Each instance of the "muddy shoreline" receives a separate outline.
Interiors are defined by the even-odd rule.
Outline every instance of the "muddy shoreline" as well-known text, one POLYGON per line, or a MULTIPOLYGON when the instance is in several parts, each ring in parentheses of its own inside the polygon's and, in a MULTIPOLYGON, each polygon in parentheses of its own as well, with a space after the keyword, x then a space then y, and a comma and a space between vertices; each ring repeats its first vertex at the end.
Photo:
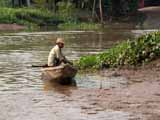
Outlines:
MULTIPOLYGON (((126 87, 118 87, 106 89, 104 88, 100 89, 96 89, 76 88, 77 87, 71 89, 68 87, 55 87, 48 89, 47 90, 45 85, 45 91, 56 91, 68 97, 70 104, 72 104, 72 102, 76 102, 77 105, 79 105, 82 113, 85 114, 93 116, 96 115, 97 117, 100 112, 105 112, 105 114, 109 114, 108 113, 107 111, 112 110, 118 112, 127 113, 128 117, 126 116, 119 119, 124 120, 159 120, 160 116, 160 59, 157 59, 143 66, 138 67, 134 68, 124 68, 111 70, 111 69, 103 71, 102 75, 103 74, 107 77, 113 77, 111 76, 117 77, 121 76, 128 80, 125 86, 126 87)), ((102 115, 102 120, 110 119, 105 118, 105 115, 102 115)), ((112 118, 114 115, 110 118, 113 119, 115 118, 112 118)))
POLYGON ((94 104, 96 104, 104 109, 110 109, 118 111, 129 112, 133 118, 129 119, 130 120, 159 120, 160 116, 160 59, 158 59, 146 65, 136 68, 132 69, 122 68, 123 69, 108 70, 107 69, 105 73, 106 77, 115 76, 122 76, 128 79, 128 85, 124 88, 103 89, 95 90, 81 90, 78 92, 85 94, 89 94, 94 96, 96 97, 93 97, 94 104))
POLYGON ((26 29, 26 27, 22 25, 14 24, 4 24, 0 23, 0 31, 4 31, 2 32, 7 31, 21 31, 26 29))

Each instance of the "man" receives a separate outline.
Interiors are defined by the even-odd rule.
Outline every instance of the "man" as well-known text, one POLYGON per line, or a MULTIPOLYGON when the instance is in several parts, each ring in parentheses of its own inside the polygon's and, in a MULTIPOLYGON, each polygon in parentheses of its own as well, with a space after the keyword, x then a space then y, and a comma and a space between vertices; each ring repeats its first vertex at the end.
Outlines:
POLYGON ((57 38, 56 43, 56 44, 51 50, 48 57, 48 66, 57 66, 61 64, 63 61, 63 63, 67 63, 72 64, 72 63, 68 61, 65 57, 65 55, 64 57, 62 53, 62 49, 64 46, 64 42, 63 38, 57 38))

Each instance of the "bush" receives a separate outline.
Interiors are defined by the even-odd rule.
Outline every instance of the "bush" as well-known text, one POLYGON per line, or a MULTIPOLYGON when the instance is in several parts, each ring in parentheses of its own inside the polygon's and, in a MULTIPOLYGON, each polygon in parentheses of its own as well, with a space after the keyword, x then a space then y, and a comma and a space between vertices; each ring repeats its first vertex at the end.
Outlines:
POLYGON ((160 32, 155 32, 146 35, 142 35, 141 37, 123 42, 118 45, 114 46, 114 47, 107 50, 106 52, 96 55, 89 56, 80 58, 81 59, 77 62, 77 66, 81 69, 95 68, 99 69, 103 67, 116 67, 126 65, 138 65, 152 60, 160 56, 160 32))
POLYGON ((88 56, 84 57, 86 56, 80 58, 79 63, 78 63, 80 68, 89 68, 94 66, 99 63, 97 63, 98 61, 97 60, 97 56, 93 55, 92 56, 88 56))
MULTIPOLYGON (((58 14, 53 14, 49 11, 45 9, 41 9, 25 8, 6 8, 4 7, 0 8, 0 23, 5 23, 12 24, 14 23, 22 25, 26 25, 31 28, 32 27, 33 29, 33 26, 46 25, 50 24, 53 25, 58 24, 58 28, 60 29, 67 30, 65 29, 76 30, 97 30, 101 28, 100 24, 92 23, 79 22, 71 13, 73 12, 72 9, 72 7, 70 8, 71 5, 70 4, 68 9, 67 7, 67 11, 63 10, 59 10, 58 14)), ((63 4, 61 7, 64 6, 63 4)))
POLYGON ((43 24, 48 22, 46 21, 52 20, 50 19, 54 20, 54 17, 52 13, 46 10, 35 9, 27 8, 6 8, 2 7, 4 8, 0 8, 0 23, 12 23, 10 24, 15 23, 25 25, 34 24, 38 25, 43 24))
POLYGON ((0 7, 10 7, 11 5, 11 0, 0 0, 0 7))
POLYGON ((32 1, 36 3, 36 7, 39 8, 45 8, 46 0, 34 0, 32 1))
POLYGON ((60 19, 64 21, 67 21, 74 22, 78 20, 75 14, 77 10, 74 4, 70 2, 58 2, 58 7, 57 16, 59 16, 59 20, 60 19))

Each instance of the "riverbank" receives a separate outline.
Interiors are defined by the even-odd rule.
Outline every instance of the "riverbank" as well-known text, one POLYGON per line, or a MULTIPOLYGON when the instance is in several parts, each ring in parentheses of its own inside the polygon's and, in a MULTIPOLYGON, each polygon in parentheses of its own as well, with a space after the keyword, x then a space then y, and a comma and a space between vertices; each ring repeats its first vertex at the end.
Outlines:
POLYGON ((149 62, 155 59, 160 56, 160 32, 155 32, 137 37, 139 38, 130 39, 127 41, 122 42, 105 51, 102 53, 95 55, 90 55, 82 57, 80 59, 76 64, 79 69, 98 69, 109 68, 127 66, 136 66, 144 64, 149 62))
MULTIPOLYGON (((160 58, 157 58, 159 59, 153 61, 146 65, 137 67, 138 68, 123 68, 119 69, 119 68, 105 70, 100 72, 101 75, 106 77, 108 78, 117 77, 121 77, 126 80, 128 81, 122 85, 126 87, 119 86, 105 89, 103 86, 104 81, 102 81, 102 85, 101 89, 78 89, 70 91, 72 94, 70 95, 70 99, 77 102, 78 103, 80 103, 81 107, 82 114, 84 113, 92 116, 96 115, 98 116, 103 110, 106 114, 110 114, 106 111, 112 110, 111 111, 113 110, 113 114, 114 114, 114 111, 129 114, 129 116, 120 117, 119 119, 122 120, 155 120, 159 120, 160 114, 159 116, 160 102, 160 69, 160 58), (87 99, 87 104, 86 104, 82 102, 87 99)), ((59 89, 63 94, 67 94, 68 93, 65 89, 59 89)), ((116 114, 110 116, 113 120, 118 116, 116 114)), ((101 120, 105 120, 106 119, 103 114, 101 120)))
MULTIPOLYGON (((106 89, 102 87, 102 89, 96 89, 80 88, 63 86, 54 86, 48 90, 44 89, 45 91, 40 90, 36 91, 27 90, 21 91, 6 91, 0 92, 1 97, 0 102, 1 110, 2 110, 1 114, 0 119, 17 120, 21 119, 26 120, 31 119, 35 120, 36 119, 43 120, 62 119, 77 120, 81 119, 86 120, 98 120, 96 119, 104 120, 108 119, 113 120, 159 120, 160 114, 159 116, 160 104, 160 71, 160 59, 152 62, 146 66, 140 67, 137 69, 127 69, 119 70, 119 69, 103 71, 103 75, 107 77, 115 76, 114 71, 119 76, 123 76, 124 79, 127 79, 128 83, 125 83, 125 87, 117 87, 106 89)), ((44 88, 47 88, 46 84, 44 84, 44 88)))
POLYGON ((143 29, 159 29, 160 27, 160 21, 159 23, 160 19, 160 14, 159 16, 160 10, 160 6, 153 6, 151 7, 147 7, 137 10, 142 13, 146 16, 144 20, 141 25, 143 29))
POLYGON ((2 34, 0 37, 0 52, 1 56, 0 63, 0 85, 1 83, 0 92, 0 105, 1 111, 0 120, 39 120, 67 120, 107 120, 105 119, 114 120, 159 120, 160 99, 159 95, 160 88, 159 83, 160 73, 158 65, 160 62, 158 59, 142 66, 135 68, 107 69, 94 74, 86 72, 83 74, 78 74, 76 77, 77 87, 57 86, 52 86, 52 88, 47 89, 48 86, 41 80, 41 69, 37 68, 27 67, 33 64, 41 64, 46 63, 49 50, 53 47, 53 43, 56 37, 63 36, 65 40, 65 47, 63 52, 69 59, 74 60, 83 55, 93 54, 97 54, 115 45, 118 41, 126 39, 138 34, 141 34, 145 31, 136 31, 136 34, 130 31, 114 30, 112 31, 107 31, 103 33, 99 32, 66 31, 44 32, 35 32, 27 33, 29 32, 22 33, 2 34), (102 87, 99 86, 102 82, 102 87))
POLYGON ((70 15, 67 13, 60 13, 62 12, 55 13, 50 11, 46 9, 30 8, 9 8, 4 7, 0 8, 0 31, 7 31, 5 30, 12 31, 18 30, 25 31, 23 30, 30 31, 35 31, 40 30, 41 27, 46 26, 52 26, 57 29, 64 30, 98 30, 101 28, 100 24, 99 24, 95 22, 84 21, 78 20, 80 19, 79 16, 74 16, 70 15))
POLYGON ((22 31, 26 29, 26 27, 22 25, 14 24, 0 24, 0 31, 22 31))
MULTIPOLYGON (((154 120, 159 120, 160 114, 159 116, 160 102, 160 73, 160 59, 156 59, 158 60, 153 61, 147 65, 139 67, 135 69, 128 69, 126 68, 122 69, 118 69, 103 71, 103 75, 107 77, 113 77, 111 76, 117 77, 121 76, 122 77, 128 81, 127 85, 123 88, 121 87, 110 89, 103 89, 103 88, 99 90, 83 90, 75 91, 80 94, 78 95, 73 96, 73 98, 77 98, 74 96, 81 96, 82 93, 84 97, 85 95, 90 95, 90 100, 96 106, 98 106, 102 108, 100 109, 106 110, 111 109, 117 111, 126 112, 130 113, 130 118, 129 116, 128 120, 154 120)), ((86 111, 91 111, 91 110, 95 111, 95 114, 98 114, 98 110, 97 112, 96 109, 93 109, 88 107, 87 109, 86 107, 86 111)))
POLYGON ((160 7, 156 6, 158 7, 149 7, 143 8, 138 10, 138 14, 129 16, 127 17, 120 17, 115 19, 117 20, 104 20, 104 25, 101 25, 98 21, 96 22, 92 22, 90 13, 83 11, 76 12, 76 16, 74 15, 70 15, 66 13, 57 12, 56 14, 51 12, 51 11, 41 9, 33 8, 6 8, 4 7, 0 8, 0 27, 0 31, 21 31, 36 31, 40 29, 40 27, 45 26, 54 26, 53 29, 54 31, 54 28, 61 30, 97 30, 114 28, 115 29, 143 29, 156 29, 160 27, 159 23, 160 17, 159 18, 160 7), (14 24, 16 24, 22 28, 16 27, 12 27, 16 25, 14 24), (1 24, 7 24, 7 26, 2 25, 1 24))

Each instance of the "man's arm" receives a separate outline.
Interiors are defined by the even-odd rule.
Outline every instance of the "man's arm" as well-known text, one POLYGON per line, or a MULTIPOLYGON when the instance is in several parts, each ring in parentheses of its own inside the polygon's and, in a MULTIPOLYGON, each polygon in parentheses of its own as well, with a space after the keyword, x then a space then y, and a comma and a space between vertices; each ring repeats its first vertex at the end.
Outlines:
POLYGON ((64 58, 59 47, 57 47, 55 51, 56 53, 56 58, 60 60, 61 62, 64 58))
POLYGON ((62 53, 59 47, 56 51, 56 57, 61 61, 59 62, 64 62, 65 64, 68 63, 71 65, 72 65, 74 64, 67 59, 66 58, 62 53))
POLYGON ((67 63, 71 65, 72 65, 74 64, 70 61, 64 56, 64 61, 62 62, 67 63))
POLYGON ((54 65, 53 60, 54 62, 54 52, 53 47, 49 54, 48 59, 48 66, 53 66, 54 65))

